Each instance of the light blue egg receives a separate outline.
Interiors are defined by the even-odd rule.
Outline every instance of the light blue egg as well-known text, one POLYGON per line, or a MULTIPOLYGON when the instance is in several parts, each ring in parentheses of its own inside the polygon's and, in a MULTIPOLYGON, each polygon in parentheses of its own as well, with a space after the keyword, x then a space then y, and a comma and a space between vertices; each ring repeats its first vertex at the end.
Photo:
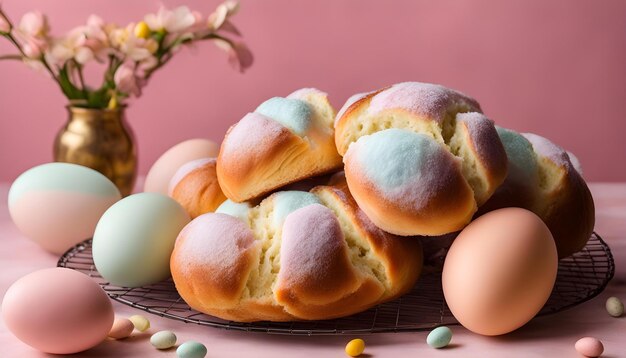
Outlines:
POLYGON ((311 124, 312 116, 312 112, 308 104, 304 101, 298 99, 294 99, 278 97, 274 97, 262 103, 255 111, 255 112, 263 115, 280 123, 300 136, 304 136, 311 124))
POLYGON ((207 352, 207 348, 202 344, 198 342, 194 341, 189 341, 182 344, 177 348, 176 353, 179 358, 202 358, 206 356, 207 352))
POLYGON ((178 233, 191 221, 185 210, 174 200, 164 195, 156 193, 140 193, 128 197, 118 202, 107 210, 98 223, 94 234, 92 252, 95 265, 99 273, 107 280, 115 285, 127 287, 137 287, 156 283, 170 277, 169 261, 178 233))
POLYGON ((447 326, 441 326, 434 329, 428 334, 427 339, 427 344, 432 347, 437 349, 445 347, 449 344, 452 338, 452 332, 447 326))

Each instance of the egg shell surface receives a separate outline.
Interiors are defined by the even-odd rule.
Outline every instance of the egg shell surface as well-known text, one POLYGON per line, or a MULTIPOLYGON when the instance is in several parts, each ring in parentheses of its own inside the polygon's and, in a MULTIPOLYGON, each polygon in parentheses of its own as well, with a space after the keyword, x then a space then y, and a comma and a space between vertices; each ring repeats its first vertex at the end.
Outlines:
POLYGON ((118 189, 110 180, 100 173, 92 169, 80 165, 65 163, 48 163, 29 169, 18 177, 13 183, 9 192, 8 201, 9 212, 14 223, 23 234, 34 241, 47 251, 58 255, 80 242, 92 237, 97 223, 104 212, 112 205, 121 199, 121 195, 118 189))
POLYGON ((146 177, 144 184, 144 192, 155 192, 167 195, 170 181, 181 166, 194 160, 211 157, 217 157, 219 150, 219 146, 215 143, 209 140, 203 139, 190 139, 174 146, 169 149, 157 159, 150 169, 146 177))
POLYGON ((445 299, 455 318, 466 328, 478 334, 493 336, 508 333, 524 325, 538 313, 549 297, 555 282, 558 265, 558 260, 555 243, 547 226, 532 212, 518 208, 506 208, 491 212, 476 219, 461 232, 453 243, 446 257, 442 274, 442 282, 445 299))
POLYGON ((23 342, 43 352, 58 354, 70 354, 83 351, 96 346, 106 338, 113 323, 114 317, 113 307, 107 295, 96 282, 80 272, 64 268, 50 268, 33 272, 19 279, 8 288, 2 303, 2 317, 8 329, 23 342))
POLYGON ((116 285, 127 287, 138 287, 159 282, 170 276, 169 261, 177 237, 182 228, 191 220, 185 210, 174 200, 164 195, 156 193, 140 193, 128 197, 118 202, 106 211, 98 223, 94 234, 92 252, 95 265, 99 273, 107 280, 116 285))

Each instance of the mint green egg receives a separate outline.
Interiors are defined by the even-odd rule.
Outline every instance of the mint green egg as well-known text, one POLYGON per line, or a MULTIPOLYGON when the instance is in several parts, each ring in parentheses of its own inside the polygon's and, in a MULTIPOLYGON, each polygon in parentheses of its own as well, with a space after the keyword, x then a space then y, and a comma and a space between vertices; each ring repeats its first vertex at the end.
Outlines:
POLYGON ((14 181, 9 192, 9 206, 18 201, 23 195, 31 191, 61 191, 81 193, 106 197, 120 197, 119 190, 107 177, 95 170, 84 166, 68 163, 55 163, 57 162, 40 165, 32 168, 24 172, 14 181))
POLYGON ((92 252, 95 265, 99 273, 107 280, 113 284, 126 287, 138 287, 159 282, 170 276, 169 261, 178 233, 191 221, 185 210, 174 200, 162 194, 154 193, 140 193, 125 198, 110 207, 101 218, 96 227, 94 235, 92 252))
POLYGON ((194 341, 189 341, 182 344, 177 348, 176 353, 179 358, 202 358, 206 356, 207 352, 207 348, 202 344, 198 342, 194 341))
POLYGON ((442 348, 448 346, 452 338, 452 332, 447 326, 441 326, 434 329, 428 334, 427 339, 427 344, 432 347, 437 349, 442 348))

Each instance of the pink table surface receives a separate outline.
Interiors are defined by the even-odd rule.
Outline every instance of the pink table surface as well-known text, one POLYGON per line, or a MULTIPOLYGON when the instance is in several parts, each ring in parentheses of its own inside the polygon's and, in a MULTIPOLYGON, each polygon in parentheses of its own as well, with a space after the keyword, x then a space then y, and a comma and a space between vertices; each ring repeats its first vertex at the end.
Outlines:
MULTIPOLYGON (((451 326, 454 333, 453 344, 446 349, 436 350, 429 348, 425 342, 427 332, 377 334, 362 336, 366 342, 366 357, 580 357, 574 349, 574 341, 583 336, 595 336, 603 341, 605 348, 604 357, 626 357, 626 317, 612 318, 605 312, 604 303, 609 296, 617 296, 626 302, 626 269, 623 263, 626 259, 626 183, 593 183, 591 187, 595 199, 597 216, 596 231, 609 243, 616 260, 616 275, 604 292, 597 297, 581 305, 557 314, 535 319, 524 327, 506 336, 492 338, 475 335, 459 326, 451 326)), ((73 356, 88 357, 175 357, 175 350, 158 351, 149 344, 150 333, 166 329, 174 331, 181 341, 196 340, 205 344, 209 351, 208 357, 345 357, 344 346, 353 336, 303 337, 282 336, 221 330, 171 320, 145 313, 151 321, 152 327, 149 331, 121 341, 108 340, 93 349, 73 356)), ((10 220, 6 204, 8 184, 3 182, 0 186, 0 296, 3 296, 10 284, 23 275, 38 269, 55 266, 58 258, 44 252, 20 234, 10 220)), ((13 336, 0 319, 0 357, 54 357, 39 352, 24 344, 13 336)), ((116 314, 127 316, 143 312, 113 301, 116 314)))

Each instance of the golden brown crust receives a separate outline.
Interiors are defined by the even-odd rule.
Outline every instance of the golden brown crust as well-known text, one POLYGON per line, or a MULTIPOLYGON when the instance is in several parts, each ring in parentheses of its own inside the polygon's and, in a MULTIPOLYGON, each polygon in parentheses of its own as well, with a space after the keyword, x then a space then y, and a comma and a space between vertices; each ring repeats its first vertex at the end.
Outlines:
POLYGON ((583 249, 593 232, 595 221, 595 209, 592 196, 585 182, 579 174, 572 166, 564 168, 565 174, 560 185, 551 193, 542 198, 544 202, 543 206, 548 208, 540 216, 549 228, 554 238, 560 258, 567 257, 583 249))
POLYGON ((311 123, 304 135, 300 136, 279 122, 257 113, 249 113, 241 121, 230 128, 222 144, 217 161, 217 175, 226 197, 238 203, 260 197, 286 185, 311 177, 333 172, 341 168, 341 158, 338 154, 334 144, 334 133, 332 127, 332 119, 334 112, 324 93, 313 89, 295 91, 289 98, 296 99, 306 102, 312 111, 311 123))
POLYGON ((192 219, 200 215, 210 212, 214 212, 220 204, 227 199, 223 193, 219 185, 216 174, 216 159, 208 159, 199 166, 185 174, 179 180, 175 174, 174 180, 178 179, 176 183, 171 183, 173 184, 170 190, 170 196, 180 204, 189 214, 192 219))

